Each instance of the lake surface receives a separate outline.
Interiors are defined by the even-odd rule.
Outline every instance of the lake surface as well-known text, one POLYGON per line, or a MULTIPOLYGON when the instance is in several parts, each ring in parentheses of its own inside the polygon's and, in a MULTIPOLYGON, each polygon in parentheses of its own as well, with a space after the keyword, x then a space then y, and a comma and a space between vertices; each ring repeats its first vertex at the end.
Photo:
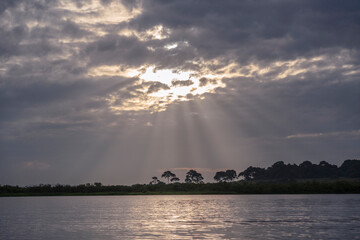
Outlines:
POLYGON ((13 239, 44 239, 48 240, 57 239, 168 239, 324 239, 360 239, 360 195, 190 195, 180 196, 91 196, 69 197, 32 197, 0 198, 0 239, 8 240, 13 239))

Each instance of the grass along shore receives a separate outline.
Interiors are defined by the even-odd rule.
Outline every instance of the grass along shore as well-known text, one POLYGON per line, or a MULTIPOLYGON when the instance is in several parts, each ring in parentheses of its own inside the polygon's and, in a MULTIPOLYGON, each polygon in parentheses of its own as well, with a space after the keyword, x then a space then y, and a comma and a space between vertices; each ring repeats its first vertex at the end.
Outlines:
POLYGON ((196 184, 183 183, 167 184, 158 184, 154 185, 148 184, 136 184, 131 186, 115 185, 78 185, 74 186, 66 185, 44 185, 21 187, 17 186, 3 185, 0 186, 0 197, 27 196, 88 196, 111 195, 183 195, 206 194, 341 194, 360 193, 360 179, 338 179, 334 180, 324 179, 316 180, 280 181, 273 182, 265 181, 247 181, 212 183, 196 184))

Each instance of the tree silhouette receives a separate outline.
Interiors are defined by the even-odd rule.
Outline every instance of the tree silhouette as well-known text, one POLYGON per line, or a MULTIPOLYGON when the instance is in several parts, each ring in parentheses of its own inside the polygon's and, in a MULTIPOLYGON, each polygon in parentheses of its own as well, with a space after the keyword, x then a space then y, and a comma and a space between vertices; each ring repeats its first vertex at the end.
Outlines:
MULTIPOLYGON (((309 161, 305 161, 299 164, 286 164, 282 161, 278 161, 271 166, 265 169, 265 168, 254 167, 250 166, 244 171, 239 174, 239 177, 243 177, 247 180, 266 180, 287 181, 297 179, 312 179, 327 178, 334 179, 339 177, 352 178, 360 178, 360 160, 347 160, 339 167, 331 164, 325 161, 322 161, 318 164, 314 164, 309 161)), ((223 175, 219 174, 214 177, 215 180, 220 181, 224 181, 223 175)))
POLYGON ((344 177, 356 178, 360 178, 360 160, 352 160, 348 159, 350 160, 345 160, 339 169, 339 175, 343 176, 344 177))
POLYGON ((227 181, 226 180, 226 173, 223 171, 219 171, 218 173, 217 171, 214 177, 214 181, 215 180, 219 182, 227 181))
MULTIPOLYGON (((278 162, 267 168, 249 167, 238 175, 247 179, 236 183, 221 184, 215 183, 211 183, 195 186, 187 183, 202 183, 203 179, 200 173, 190 169, 186 176, 185 184, 177 184, 167 185, 154 176, 149 184, 135 184, 130 186, 118 185, 104 185, 98 182, 92 184, 88 183, 75 186, 56 184, 57 185, 45 184, 24 187, 5 185, 0 185, 0 197, 5 196, 62 195, 65 193, 73 194, 82 193, 91 195, 96 194, 139 194, 181 192, 204 193, 213 192, 226 193, 230 192, 242 194, 248 193, 252 194, 257 193, 261 194, 274 193, 285 193, 289 194, 298 193, 360 193, 360 160, 350 159, 343 162, 342 166, 333 165, 323 160, 318 164, 314 164, 308 161, 298 164, 286 164, 282 161, 278 162), (251 181, 250 185, 246 180, 251 181)), ((214 179, 218 181, 231 181, 231 176, 237 173, 231 170, 216 172, 214 179)), ((180 180, 176 177, 172 177, 169 182, 176 182, 180 180)))
POLYGON ((102 183, 100 182, 96 182, 93 184, 97 187, 101 187, 102 185, 102 183))
POLYGON ((175 174, 170 171, 166 171, 160 176, 163 178, 167 178, 168 184, 170 179, 170 178, 174 178, 177 176, 175 174))
POLYGON ((203 178, 201 173, 198 173, 198 172, 194 170, 191 170, 187 172, 185 180, 186 183, 203 183, 203 181, 201 181, 205 178, 203 178))
POLYGON ((225 171, 227 179, 225 180, 229 181, 232 181, 237 178, 237 174, 235 170, 226 170, 226 173, 225 171))
POLYGON ((225 170, 227 171, 222 171, 216 172, 215 176, 214 177, 215 180, 219 182, 225 182, 232 181, 237 178, 237 175, 235 170, 225 170))
MULTIPOLYGON (((292 170, 292 166, 290 164, 286 165, 283 161, 277 161, 279 162, 275 162, 272 166, 267 169, 266 173, 267 177, 270 177, 270 179, 283 179, 283 180, 295 178, 295 174, 297 174, 297 171, 293 172, 292 170)), ((312 163, 310 162, 303 162, 307 165, 308 164, 312 165, 312 163)))
POLYGON ((174 177, 169 180, 172 182, 178 182, 181 180, 177 177, 174 177))
POLYGON ((153 185, 158 184, 160 182, 156 176, 152 177, 152 181, 148 184, 153 185))
POLYGON ((246 181, 247 180, 258 179, 262 179, 266 172, 266 170, 262 168, 249 166, 245 171, 239 173, 239 177, 244 177, 246 181))

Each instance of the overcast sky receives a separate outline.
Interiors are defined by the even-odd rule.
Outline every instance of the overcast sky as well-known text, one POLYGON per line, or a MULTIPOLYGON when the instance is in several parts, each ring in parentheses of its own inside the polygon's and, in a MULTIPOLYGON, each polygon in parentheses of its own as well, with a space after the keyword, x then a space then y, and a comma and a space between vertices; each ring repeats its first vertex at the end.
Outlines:
POLYGON ((148 183, 152 176, 160 176, 164 170, 173 170, 183 182, 187 169, 198 169, 209 182, 217 170, 234 169, 239 172, 250 166, 268 167, 277 161, 297 164, 307 160, 317 163, 323 160, 339 165, 346 159, 360 158, 360 1, 316 0, 223 0, 125 0, 121 1, 103 0, 0 0, 0 184, 30 185, 44 183, 78 184, 97 181, 106 184, 123 184, 148 183))

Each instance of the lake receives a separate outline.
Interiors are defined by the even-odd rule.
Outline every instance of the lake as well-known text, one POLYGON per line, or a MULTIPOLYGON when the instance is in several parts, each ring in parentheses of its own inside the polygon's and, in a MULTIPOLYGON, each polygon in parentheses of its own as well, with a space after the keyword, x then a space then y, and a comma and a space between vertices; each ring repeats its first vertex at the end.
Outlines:
POLYGON ((360 239, 360 195, 178 195, 159 195, 155 196, 94 196, 60 197, 18 197, 0 198, 0 239, 8 240, 13 239, 44 239, 48 240, 57 239, 195 239, 341 239, 360 239))

